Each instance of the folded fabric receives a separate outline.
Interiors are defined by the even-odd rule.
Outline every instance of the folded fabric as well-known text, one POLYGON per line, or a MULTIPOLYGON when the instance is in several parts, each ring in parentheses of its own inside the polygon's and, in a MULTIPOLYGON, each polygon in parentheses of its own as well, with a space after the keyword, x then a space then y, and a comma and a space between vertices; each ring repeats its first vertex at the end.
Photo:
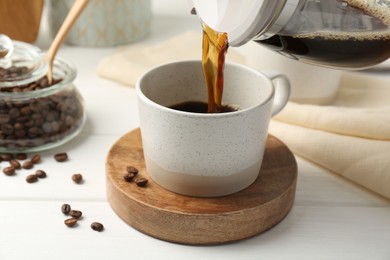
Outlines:
POLYGON ((288 145, 293 152, 323 167, 390 199, 390 77, 358 73, 346 73, 343 77, 337 98, 331 105, 323 106, 299 104, 290 102, 282 112, 272 120, 269 131, 288 145))
MULTIPOLYGON (((118 82, 125 85, 134 86, 138 78, 146 71, 153 67, 161 64, 180 60, 195 59, 201 60, 202 56, 202 31, 189 31, 176 36, 164 42, 153 45, 146 45, 141 43, 120 48, 112 55, 107 57, 100 61, 97 67, 97 71, 98 75, 104 78, 118 82)), ((245 63, 245 57, 233 49, 229 49, 226 58, 227 61, 232 61, 240 63, 245 63)))
POLYGON ((390 199, 390 141, 385 141, 373 140, 335 134, 324 131, 311 129, 289 124, 274 120, 270 125, 270 132, 279 138, 295 153, 323 167, 371 190, 389 199, 390 199))

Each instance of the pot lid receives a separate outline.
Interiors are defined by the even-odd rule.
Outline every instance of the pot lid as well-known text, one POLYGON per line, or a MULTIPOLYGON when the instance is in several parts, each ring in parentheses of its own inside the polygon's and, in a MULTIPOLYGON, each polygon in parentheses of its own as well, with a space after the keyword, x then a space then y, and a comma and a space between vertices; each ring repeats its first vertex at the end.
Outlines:
POLYGON ((47 63, 44 58, 40 49, 33 45, 27 43, 16 41, 12 41, 7 35, 0 34, 0 87, 12 87, 29 83, 35 81, 44 76, 47 71, 47 63))

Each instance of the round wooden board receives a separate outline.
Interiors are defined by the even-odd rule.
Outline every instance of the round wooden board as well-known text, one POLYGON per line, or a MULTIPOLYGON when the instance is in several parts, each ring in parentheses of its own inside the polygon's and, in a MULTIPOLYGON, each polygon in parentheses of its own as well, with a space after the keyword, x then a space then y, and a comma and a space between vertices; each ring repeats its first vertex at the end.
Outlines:
POLYGON ((114 211, 127 223, 134 228, 153 237, 176 243, 201 245, 226 243, 243 239, 257 235, 279 223, 289 213, 294 201, 297 177, 297 166, 294 156, 284 144, 273 136, 268 136, 262 167, 258 178, 253 184, 244 190, 228 196, 209 198, 200 198, 181 195, 168 191, 157 184, 149 177, 144 164, 142 142, 139 127, 121 137, 112 147, 108 154, 106 164, 107 198, 114 211), (126 182, 123 178, 127 166, 133 166, 139 169, 139 176, 146 177, 149 181, 146 187, 140 187, 133 183, 126 182))

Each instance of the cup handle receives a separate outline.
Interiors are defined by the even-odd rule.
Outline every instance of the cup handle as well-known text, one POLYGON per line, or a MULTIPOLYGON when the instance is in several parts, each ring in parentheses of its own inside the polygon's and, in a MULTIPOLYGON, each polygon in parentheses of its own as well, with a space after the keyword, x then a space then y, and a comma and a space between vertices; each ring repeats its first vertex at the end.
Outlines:
POLYGON ((279 72, 273 71, 264 71, 263 73, 271 80, 273 85, 275 89, 275 93, 271 116, 274 116, 280 112, 286 105, 289 100, 291 91, 291 85, 289 80, 286 75, 279 72))

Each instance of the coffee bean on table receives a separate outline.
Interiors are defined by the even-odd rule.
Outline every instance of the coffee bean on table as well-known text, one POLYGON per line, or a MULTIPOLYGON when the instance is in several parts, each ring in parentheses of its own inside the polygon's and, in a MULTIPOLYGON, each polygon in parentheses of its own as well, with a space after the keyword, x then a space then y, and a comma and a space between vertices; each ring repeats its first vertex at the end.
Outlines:
POLYGON ((36 154, 31 158, 31 162, 34 164, 36 164, 39 163, 41 160, 41 155, 37 154, 36 154))
POLYGON ((4 174, 10 176, 15 174, 15 168, 11 166, 7 166, 9 167, 2 168, 4 169, 2 170, 4 174))
POLYGON ((138 169, 135 167, 131 166, 127 166, 126 169, 128 173, 134 173, 132 174, 137 175, 138 173, 138 169))
POLYGON ((82 212, 79 210, 70 210, 69 215, 74 218, 78 219, 82 216, 82 212))
POLYGON ((138 185, 136 186, 145 187, 147 185, 148 181, 146 178, 141 178, 143 177, 135 179, 135 180, 134 182, 138 185))
POLYGON ((5 154, 1 154, 0 156, 3 161, 9 161, 15 158, 14 157, 12 154, 7 154, 9 153, 5 154))
POLYGON ((132 182, 135 176, 135 174, 133 173, 127 173, 122 177, 126 180, 124 181, 131 182, 132 182))
POLYGON ((32 169, 34 165, 29 159, 28 161, 26 161, 22 164, 22 168, 25 169, 32 169))
POLYGON ((104 228, 103 224, 102 224, 98 222, 94 222, 92 223, 91 224, 91 228, 95 231, 96 231, 100 232, 104 230, 104 228))
POLYGON ((62 205, 61 208, 62 213, 66 215, 70 215, 69 214, 71 210, 71 206, 70 205, 65 203, 65 204, 62 205))
POLYGON ((74 174, 72 176, 73 183, 74 182, 76 183, 79 184, 83 181, 83 177, 82 174, 78 173, 74 174))
POLYGON ((37 181, 38 180, 38 176, 34 174, 31 174, 26 177, 26 181, 29 183, 33 183, 37 181))
POLYGON ((78 219, 71 217, 73 218, 69 218, 64 221, 65 225, 69 227, 71 227, 75 226, 76 222, 77 224, 78 219))
POLYGON ((13 159, 9 161, 11 166, 15 169, 21 169, 21 164, 15 159, 13 159))
POLYGON ((35 175, 39 178, 46 178, 47 176, 46 172, 42 170, 37 170, 35 173, 35 175))
POLYGON ((67 160, 68 160, 68 156, 67 153, 63 152, 64 153, 58 153, 54 155, 55 160, 58 162, 63 162, 67 160))
POLYGON ((19 153, 15 155, 15 158, 18 160, 23 160, 27 159, 27 154, 23 153, 19 153))

